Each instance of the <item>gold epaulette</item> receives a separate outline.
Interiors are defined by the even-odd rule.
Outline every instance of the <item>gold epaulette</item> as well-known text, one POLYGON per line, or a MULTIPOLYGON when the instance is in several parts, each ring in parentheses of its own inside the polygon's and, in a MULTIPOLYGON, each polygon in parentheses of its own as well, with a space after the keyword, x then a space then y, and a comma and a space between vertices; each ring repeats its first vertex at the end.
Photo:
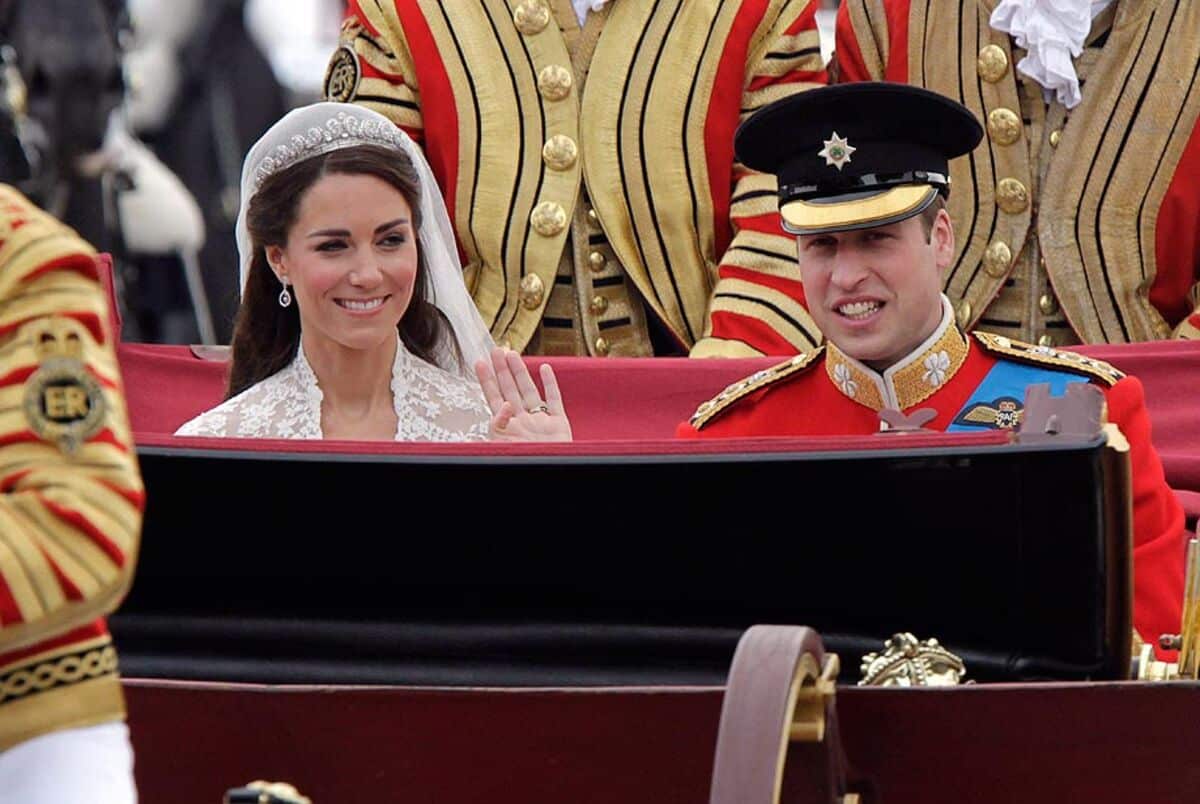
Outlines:
POLYGON ((1032 345, 990 333, 977 331, 972 333, 986 351, 1018 361, 1034 365, 1051 366, 1082 374, 1111 386, 1124 378, 1125 374, 1109 363, 1084 356, 1074 352, 1054 349, 1046 346, 1032 345))
POLYGON ((734 403, 751 393, 802 371, 816 362, 823 353, 824 345, 811 352, 798 355, 788 360, 757 372, 728 386, 714 397, 700 404, 689 421, 690 425, 698 430, 717 417, 734 403))

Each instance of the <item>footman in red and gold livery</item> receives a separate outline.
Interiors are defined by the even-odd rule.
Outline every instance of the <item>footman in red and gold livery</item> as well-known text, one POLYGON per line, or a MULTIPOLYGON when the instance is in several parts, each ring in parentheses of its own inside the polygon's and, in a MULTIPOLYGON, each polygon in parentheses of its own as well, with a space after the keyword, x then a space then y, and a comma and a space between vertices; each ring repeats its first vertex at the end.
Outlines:
POLYGON ((1200 4, 1141 0, 1116 0, 1055 4, 1012 0, 962 3, 958 0, 843 0, 837 10, 835 59, 839 81, 887 80, 920 86, 961 102, 987 123, 983 140, 949 167, 957 186, 948 207, 959 235, 958 254, 943 278, 962 325, 1052 346, 1200 338, 1200 187, 1200 87, 1194 77, 1200 54, 1200 4))
POLYGON ((466 282, 496 341, 528 354, 618 356, 689 353, 693 356, 789 355, 812 348, 822 337, 804 308, 803 294, 778 223, 774 177, 747 170, 733 159, 733 132, 746 112, 826 82, 816 22, 817 0, 746 0, 641 2, 544 0, 484 0, 467 4, 420 0, 350 1, 339 47, 329 62, 326 99, 360 103, 387 115, 423 146, 445 196, 463 253, 466 282))
POLYGON ((114 648, 103 618, 124 598, 133 575, 142 519, 143 492, 127 419, 107 301, 92 248, 69 229, 9 187, 0 185, 0 792, 0 798, 26 804, 73 801, 134 802, 132 759, 114 648))

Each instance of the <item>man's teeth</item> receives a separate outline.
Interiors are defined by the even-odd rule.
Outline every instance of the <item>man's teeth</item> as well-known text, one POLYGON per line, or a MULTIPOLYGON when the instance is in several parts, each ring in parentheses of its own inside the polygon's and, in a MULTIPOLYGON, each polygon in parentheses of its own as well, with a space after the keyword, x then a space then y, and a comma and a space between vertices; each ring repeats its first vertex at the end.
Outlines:
POLYGON ((357 311, 367 311, 377 308, 383 304, 384 297, 367 300, 355 300, 343 299, 337 300, 338 305, 347 309, 357 311))
POLYGON ((838 308, 838 312, 847 317, 854 318, 863 318, 868 316, 880 308, 880 303, 875 301, 863 301, 843 305, 838 308))

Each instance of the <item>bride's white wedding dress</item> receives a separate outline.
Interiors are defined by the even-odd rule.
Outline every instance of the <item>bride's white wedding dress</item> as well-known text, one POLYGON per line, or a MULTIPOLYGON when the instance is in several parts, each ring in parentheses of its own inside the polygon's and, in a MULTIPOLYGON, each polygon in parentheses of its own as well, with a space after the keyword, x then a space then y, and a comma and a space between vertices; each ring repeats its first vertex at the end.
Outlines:
MULTIPOLYGON (((182 425, 175 435, 247 438, 322 439, 321 406, 323 394, 301 347, 292 363, 280 371, 182 425)), ((392 370, 391 388, 397 421, 396 441, 458 442, 487 440, 490 413, 478 384, 426 362, 407 351, 398 338, 398 344, 392 370)))

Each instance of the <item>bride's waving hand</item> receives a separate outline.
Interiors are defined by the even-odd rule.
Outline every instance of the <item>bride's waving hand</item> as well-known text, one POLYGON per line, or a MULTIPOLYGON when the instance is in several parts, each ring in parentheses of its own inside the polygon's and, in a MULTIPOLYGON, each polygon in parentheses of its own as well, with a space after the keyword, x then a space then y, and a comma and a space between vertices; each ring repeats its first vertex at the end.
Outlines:
POLYGON ((572 441, 571 425, 565 412, 559 388, 552 368, 547 364, 542 364, 539 370, 546 393, 544 401, 519 354, 514 351, 497 347, 491 352, 490 359, 479 359, 474 366, 492 415, 489 426, 489 439, 497 441, 572 441))

